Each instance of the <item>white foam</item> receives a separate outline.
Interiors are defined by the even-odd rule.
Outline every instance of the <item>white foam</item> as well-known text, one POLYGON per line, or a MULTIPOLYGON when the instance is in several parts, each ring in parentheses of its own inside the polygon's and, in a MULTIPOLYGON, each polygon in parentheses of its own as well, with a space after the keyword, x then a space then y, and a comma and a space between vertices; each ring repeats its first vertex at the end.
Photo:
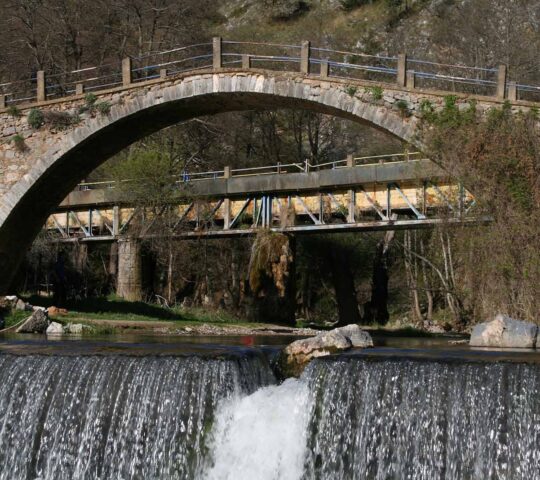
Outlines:
POLYGON ((301 380, 289 379, 280 385, 263 388, 248 396, 235 398, 225 401, 219 406, 208 446, 210 450, 210 461, 201 477, 206 480, 297 480, 302 477, 306 452, 307 432, 310 410, 310 396, 307 384, 301 380))

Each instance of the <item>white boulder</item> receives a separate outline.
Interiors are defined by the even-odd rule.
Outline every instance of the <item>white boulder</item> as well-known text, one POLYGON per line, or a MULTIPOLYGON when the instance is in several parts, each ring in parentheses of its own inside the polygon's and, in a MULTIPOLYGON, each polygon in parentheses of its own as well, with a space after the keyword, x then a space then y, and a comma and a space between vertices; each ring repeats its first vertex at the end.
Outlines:
POLYGON ((518 348, 534 348, 537 346, 538 326, 533 323, 517 320, 502 314, 498 314, 494 320, 476 325, 473 329, 470 340, 470 346, 481 347, 518 348))
POLYGON ((47 336, 48 335, 62 335, 64 332, 64 328, 62 324, 55 322, 51 322, 46 331, 47 336))

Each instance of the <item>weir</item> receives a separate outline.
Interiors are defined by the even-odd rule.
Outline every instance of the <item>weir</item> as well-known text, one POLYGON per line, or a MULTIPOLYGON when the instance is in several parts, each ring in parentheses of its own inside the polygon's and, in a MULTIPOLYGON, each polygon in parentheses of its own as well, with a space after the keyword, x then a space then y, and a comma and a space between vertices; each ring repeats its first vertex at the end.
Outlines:
POLYGON ((198 357, 76 356, 17 356, 0 354, 0 464, 11 466, 0 470, 0 479, 25 478, 82 478, 256 479, 263 480, 412 478, 417 479, 537 479, 540 463, 538 419, 540 415, 540 371, 535 363, 447 360, 379 358, 347 356, 314 361, 299 380, 291 379, 277 386, 267 361, 261 356, 198 357))

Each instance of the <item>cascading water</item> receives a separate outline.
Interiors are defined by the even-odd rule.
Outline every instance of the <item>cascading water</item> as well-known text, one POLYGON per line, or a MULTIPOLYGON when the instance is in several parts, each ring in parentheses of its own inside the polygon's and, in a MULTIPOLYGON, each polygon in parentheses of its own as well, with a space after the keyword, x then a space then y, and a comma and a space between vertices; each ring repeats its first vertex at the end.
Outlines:
POLYGON ((290 380, 282 385, 267 387, 243 399, 229 399, 219 407, 209 452, 215 456, 202 478, 214 480, 267 480, 410 479, 415 480, 456 479, 501 480, 540 479, 540 369, 538 365, 512 364, 451 363, 407 360, 400 361, 352 359, 314 361, 300 380, 290 380))
POLYGON ((136 357, 108 356, 100 357, 22 356, 0 355, 0 480, 35 479, 186 479, 193 478, 204 457, 204 438, 212 423, 215 406, 219 400, 234 395, 247 395, 274 380, 265 360, 258 357, 219 360, 190 357, 136 357))
POLYGON ((312 362, 302 377, 277 385, 264 359, 256 356, 222 359, 213 358, 92 356, 82 357, 0 355, 0 479, 46 479, 119 478, 224 480, 435 479, 540 479, 540 366, 536 364, 354 358, 320 359, 312 362))

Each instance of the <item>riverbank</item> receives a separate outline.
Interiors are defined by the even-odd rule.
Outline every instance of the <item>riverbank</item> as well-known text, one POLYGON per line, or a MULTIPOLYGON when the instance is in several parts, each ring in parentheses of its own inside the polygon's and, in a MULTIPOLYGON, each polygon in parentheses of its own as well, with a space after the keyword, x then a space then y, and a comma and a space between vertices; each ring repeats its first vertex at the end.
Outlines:
MULTIPOLYGON (((306 326, 300 322, 295 326, 267 323, 247 322, 222 310, 210 310, 199 308, 168 307, 142 302, 128 302, 113 296, 70 301, 65 304, 65 311, 51 310, 50 319, 63 325, 72 324, 81 324, 91 327, 84 330, 85 336, 125 333, 139 333, 174 336, 235 336, 258 335, 270 336, 275 335, 304 337, 311 336, 331 327, 310 325, 306 326)), ((437 337, 437 335, 397 323, 383 326, 375 325, 366 325, 361 327, 374 333, 389 336, 412 337, 437 337)), ((12 327, 28 317, 29 311, 14 310, 6 316, 6 327, 12 327)), ((47 297, 27 296, 23 299, 30 304, 48 308, 53 306, 53 300, 47 297)))

